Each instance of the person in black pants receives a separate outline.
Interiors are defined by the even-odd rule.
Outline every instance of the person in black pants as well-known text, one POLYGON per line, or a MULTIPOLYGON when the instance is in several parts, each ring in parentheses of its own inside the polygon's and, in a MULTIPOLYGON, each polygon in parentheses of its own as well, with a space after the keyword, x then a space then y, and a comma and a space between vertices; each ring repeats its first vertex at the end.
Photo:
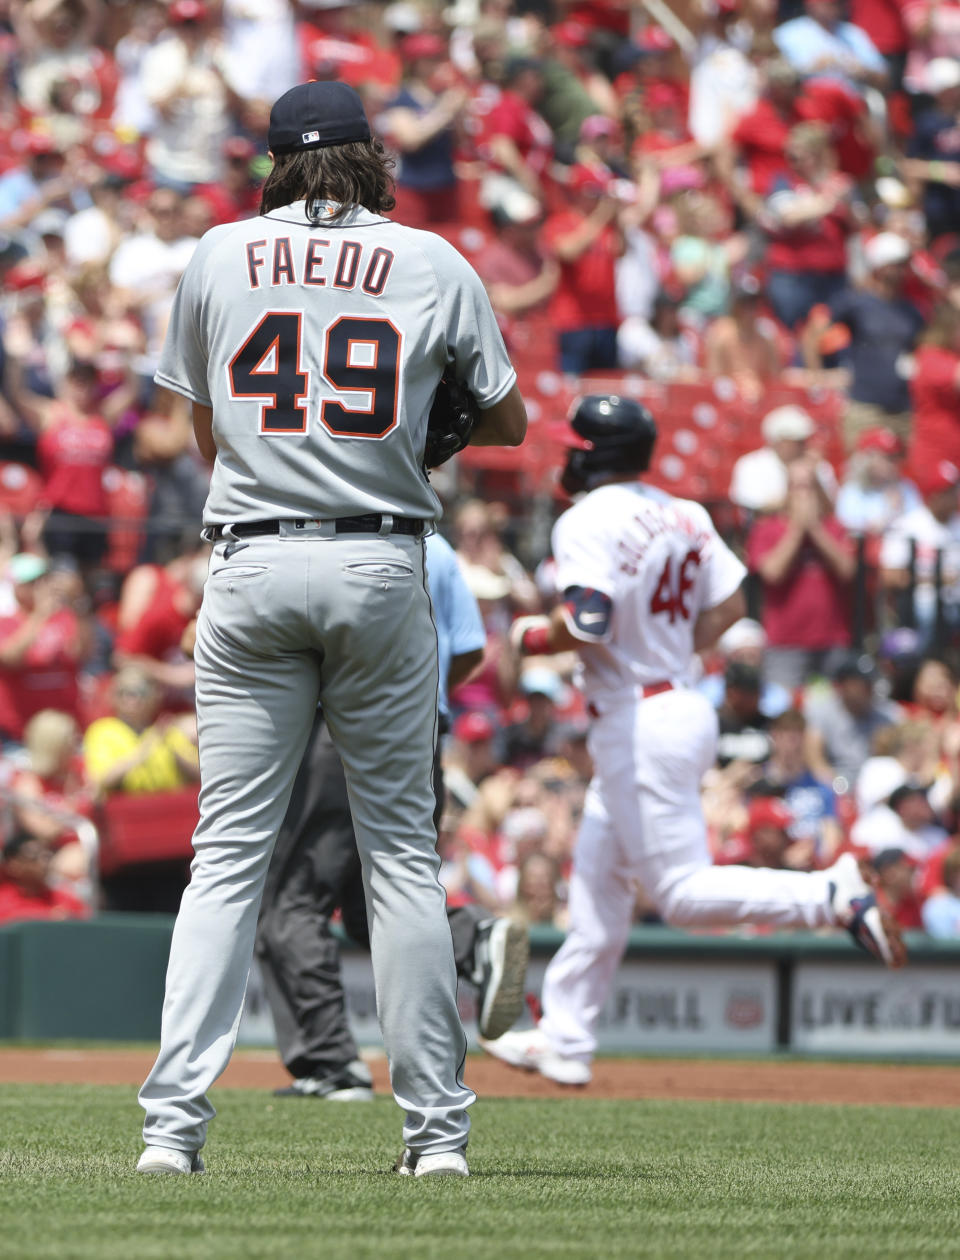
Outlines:
MULTIPOLYGON (((319 710, 271 861, 259 919, 256 949, 282 1060, 295 1080, 277 1094, 354 1101, 373 1097, 370 1071, 360 1058, 346 1016, 337 941, 329 927, 339 907, 345 932, 357 943, 369 947, 368 919, 343 767, 319 710)), ((458 974, 478 988, 478 1022, 480 1035, 491 1040, 509 1029, 521 1011, 529 946, 525 926, 472 905, 447 909, 458 974)), ((475 601, 465 585, 452 549, 438 534, 427 539, 427 562, 438 637, 442 687, 439 699, 441 727, 445 724, 446 690, 468 677, 483 656, 484 632, 475 601)), ((443 805, 443 782, 438 753, 434 765, 435 823, 439 823, 443 805)))

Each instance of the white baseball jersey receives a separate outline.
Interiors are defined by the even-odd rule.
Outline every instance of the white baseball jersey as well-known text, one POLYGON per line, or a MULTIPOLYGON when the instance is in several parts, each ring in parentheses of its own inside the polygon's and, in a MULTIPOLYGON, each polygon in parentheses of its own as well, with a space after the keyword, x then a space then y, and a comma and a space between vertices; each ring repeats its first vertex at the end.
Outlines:
POLYGON ((214 228, 203 236, 178 288, 156 382, 212 409, 217 456, 203 522, 206 526, 267 519, 333 517, 376 512, 433 520, 442 512, 422 466, 427 419, 438 381, 448 362, 484 408, 505 398, 516 378, 482 283, 464 258, 442 238, 355 208, 334 223, 311 224, 302 201, 256 218, 214 228))
POLYGON ((694 501, 676 499, 652 487, 634 482, 600 486, 575 504, 555 523, 552 542, 558 590, 565 592, 574 586, 600 592, 612 602, 612 612, 601 640, 591 641, 591 617, 601 627, 606 615, 598 610, 579 613, 584 640, 579 647, 586 696, 599 705, 631 692, 635 686, 664 682, 687 683, 694 651, 693 634, 698 613, 722 603, 740 587, 747 570, 719 537, 706 510, 694 501))

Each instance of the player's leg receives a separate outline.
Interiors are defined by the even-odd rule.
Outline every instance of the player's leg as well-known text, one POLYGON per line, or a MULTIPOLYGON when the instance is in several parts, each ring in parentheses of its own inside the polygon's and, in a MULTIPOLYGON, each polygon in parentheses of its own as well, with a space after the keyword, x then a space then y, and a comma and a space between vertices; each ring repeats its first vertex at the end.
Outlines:
MULTIPOLYGON (((360 869, 341 762, 318 712, 271 861, 258 924, 257 953, 282 1059, 295 1083, 283 1092, 312 1097, 355 1098, 372 1096, 369 1070, 362 1064, 346 1018, 339 945, 329 928, 334 913, 360 883, 360 869)), ((366 941, 365 916, 359 943, 366 941)))
POLYGON ((746 922, 788 928, 815 928, 828 925, 846 926, 860 943, 886 960, 890 943, 884 936, 869 891, 848 857, 826 871, 808 873, 736 866, 715 866, 711 864, 700 800, 700 779, 715 759, 716 717, 707 700, 697 692, 680 689, 625 706, 602 718, 598 724, 597 756, 601 775, 611 786, 606 794, 618 833, 635 860, 635 873, 668 923, 683 926, 730 926, 746 922), (861 932, 863 912, 871 914, 865 933, 861 932))
POLYGON ((566 1084, 585 1084, 590 1078, 589 1066, 596 1049, 596 1024, 628 941, 636 890, 627 873, 623 853, 607 813, 594 786, 589 789, 574 852, 569 899, 569 927, 564 942, 547 967, 542 988, 542 1019, 534 1032, 517 1031, 483 1045, 489 1053, 513 1065, 539 1070, 543 1075, 566 1084))
POLYGON ((459 1079, 466 1043, 456 1006, 456 973, 439 872, 433 816, 435 800, 431 779, 436 731, 437 649, 423 569, 423 547, 407 538, 339 539, 336 545, 311 549, 318 563, 311 572, 311 587, 335 593, 336 614, 324 627, 323 703, 330 730, 343 760, 365 882, 378 1010, 396 1100, 406 1113, 404 1141, 416 1154, 456 1149, 466 1142, 469 1125, 466 1109, 474 1097, 459 1079))
POLYGON ((270 545, 259 541, 236 551, 221 546, 215 550, 198 625, 196 660, 201 783, 201 818, 194 837, 195 858, 174 931, 168 967, 159 1057, 139 1095, 146 1114, 144 1137, 148 1145, 195 1152, 204 1143, 208 1121, 215 1114, 205 1094, 227 1064, 234 1045, 252 956, 259 904, 273 844, 281 824, 315 712, 319 688, 319 668, 315 653, 296 649, 304 600, 303 567, 279 565, 270 545))

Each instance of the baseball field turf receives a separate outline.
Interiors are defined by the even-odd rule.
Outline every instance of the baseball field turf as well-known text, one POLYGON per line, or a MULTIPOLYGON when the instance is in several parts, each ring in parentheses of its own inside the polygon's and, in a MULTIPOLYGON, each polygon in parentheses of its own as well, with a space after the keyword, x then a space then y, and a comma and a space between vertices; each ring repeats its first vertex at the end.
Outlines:
POLYGON ((960 1256, 960 1127, 956 1110, 744 1103, 606 1102, 579 1095, 566 1100, 485 1100, 475 1105, 470 1179, 403 1180, 387 1171, 398 1148, 399 1114, 393 1103, 325 1104, 246 1091, 217 1091, 219 1114, 205 1153, 209 1172, 204 1177, 148 1178, 134 1175, 140 1114, 129 1086, 0 1086, 0 1256, 28 1260, 219 1260, 223 1258, 380 1257, 505 1259, 515 1257, 774 1257, 779 1258, 960 1256))

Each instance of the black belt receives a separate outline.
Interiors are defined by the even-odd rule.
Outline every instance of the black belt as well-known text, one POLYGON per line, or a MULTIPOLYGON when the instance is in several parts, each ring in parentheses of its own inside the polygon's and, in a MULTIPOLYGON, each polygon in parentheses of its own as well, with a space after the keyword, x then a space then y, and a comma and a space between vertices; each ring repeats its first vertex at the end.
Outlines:
MULTIPOLYGON (((384 518, 377 512, 363 515, 333 518, 334 533, 380 533, 384 518)), ((231 533, 238 537, 280 534, 282 521, 275 519, 261 521, 236 523, 231 526, 231 533)), ((418 535, 424 532, 425 523, 422 519, 401 517, 394 517, 389 532, 407 535, 418 535)), ((211 541, 221 541, 225 536, 223 526, 214 526, 207 535, 211 541)), ((303 527, 317 523, 330 523, 307 519, 302 521, 303 527)), ((288 521, 296 526, 299 521, 288 521)))

